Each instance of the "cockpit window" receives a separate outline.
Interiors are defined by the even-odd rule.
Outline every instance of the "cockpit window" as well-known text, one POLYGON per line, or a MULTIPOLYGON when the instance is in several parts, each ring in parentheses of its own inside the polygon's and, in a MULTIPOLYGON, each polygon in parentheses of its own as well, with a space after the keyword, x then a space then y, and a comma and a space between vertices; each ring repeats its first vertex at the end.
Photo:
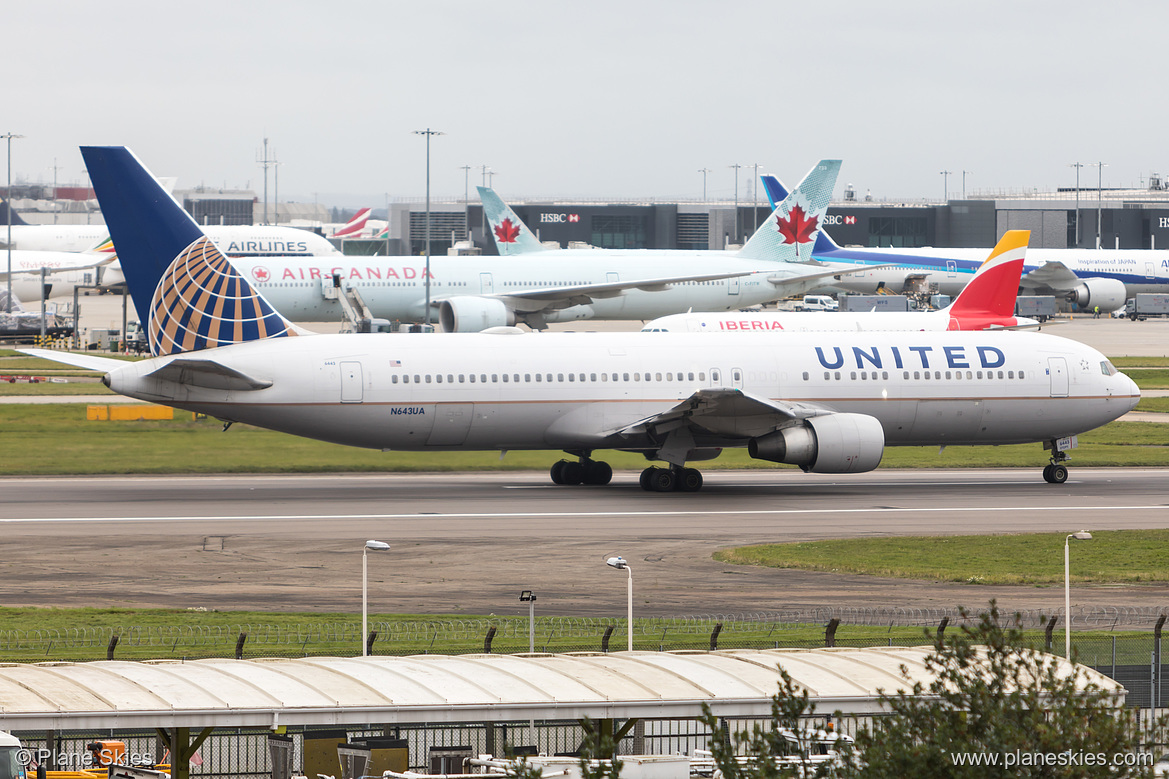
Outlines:
POLYGON ((1107 376, 1111 376, 1116 375, 1119 371, 1110 361, 1105 360, 1100 363, 1100 367, 1103 374, 1107 376))

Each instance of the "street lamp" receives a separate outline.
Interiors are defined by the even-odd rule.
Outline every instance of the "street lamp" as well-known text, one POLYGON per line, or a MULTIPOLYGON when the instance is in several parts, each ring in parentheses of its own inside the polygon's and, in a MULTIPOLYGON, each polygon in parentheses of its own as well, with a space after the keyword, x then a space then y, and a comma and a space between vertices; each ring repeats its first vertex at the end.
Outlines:
POLYGON ((362 657, 368 656, 367 631, 367 554, 369 550, 378 551, 387 551, 391 548, 389 544, 381 541, 373 540, 368 540, 363 547, 362 601, 362 632, 361 637, 362 657))
POLYGON ((24 138, 24 136, 10 132, 0 136, 7 140, 7 185, 5 195, 6 200, 7 244, 7 293, 6 312, 11 313, 13 304, 12 297, 12 239, 11 235, 12 217, 11 174, 11 154, 12 140, 24 138))
POLYGON ((1101 249, 1102 229, 1102 168, 1108 164, 1101 162, 1088 163, 1088 166, 1094 166, 1098 168, 1098 201, 1097 224, 1096 249, 1101 249))
POLYGON ((1070 560, 1069 543, 1071 539, 1082 540, 1091 540, 1092 536, 1089 531, 1084 530, 1065 536, 1064 562, 1065 566, 1065 658, 1071 661, 1070 648, 1071 644, 1070 637, 1071 622, 1070 603, 1070 560))
POLYGON ((520 595, 520 602, 528 602, 529 606, 529 653, 534 653, 534 604, 538 597, 531 590, 523 590, 520 595))
POLYGON ((739 170, 744 166, 737 163, 727 166, 735 170, 735 208, 734 212, 735 216, 734 229, 734 243, 739 244, 739 217, 738 210, 739 206, 738 193, 738 178, 739 170))
POLYGON ((697 171, 702 174, 703 178, 703 203, 707 202, 707 174, 713 171, 707 168, 702 168, 697 171))
POLYGON ((627 586, 627 615, 628 651, 633 652, 633 586, 632 571, 631 567, 623 557, 618 556, 608 558, 606 564, 613 568, 626 570, 628 573, 627 586))
POLYGON ((948 175, 952 175, 952 172, 948 170, 944 170, 940 172, 940 175, 943 175, 944 183, 944 203, 948 202, 948 175))
POLYGON ((444 135, 445 133, 428 128, 420 131, 411 131, 417 135, 422 135, 426 137, 426 215, 425 238, 426 242, 425 251, 425 275, 424 284, 426 292, 424 319, 425 329, 429 330, 431 321, 430 299, 431 301, 430 262, 431 251, 430 240, 430 137, 437 135, 444 135))

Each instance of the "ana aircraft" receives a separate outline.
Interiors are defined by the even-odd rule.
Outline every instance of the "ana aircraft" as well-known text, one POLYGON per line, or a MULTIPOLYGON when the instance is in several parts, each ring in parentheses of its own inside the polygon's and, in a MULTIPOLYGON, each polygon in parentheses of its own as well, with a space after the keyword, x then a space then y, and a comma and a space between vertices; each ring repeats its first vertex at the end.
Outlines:
POLYGON ((691 313, 671 315, 651 321, 642 328, 642 332, 696 332, 729 331, 740 332, 782 330, 788 332, 858 331, 929 331, 1039 328, 1039 321, 1014 315, 1019 281, 1023 267, 1030 230, 1007 231, 971 280, 948 308, 927 312, 807 312, 773 311, 722 313, 691 313))
MULTIPOLYGON (((642 320, 693 308, 705 310, 732 310, 804 292, 823 281, 855 268, 796 261, 811 250, 818 218, 827 207, 840 165, 838 160, 823 160, 781 204, 741 251, 733 255, 686 251, 566 252, 553 262, 543 253, 505 258, 437 256, 430 258, 429 298, 446 332, 470 332, 522 323, 538 330, 550 323, 591 319, 642 320)), ((312 322, 338 318, 341 310, 336 298, 342 287, 356 292, 373 317, 416 322, 426 318, 426 264, 422 257, 338 257, 319 263, 274 258, 234 260, 233 264, 270 303, 293 321, 312 322)))
POLYGON ((120 394, 317 439, 379 449, 426 450, 563 449, 577 458, 552 467, 554 482, 606 484, 613 470, 591 455, 601 449, 633 450, 669 465, 643 470, 640 485, 649 491, 698 490, 704 479, 686 463, 716 457, 724 447, 746 447, 753 457, 823 473, 865 472, 878 466, 886 445, 944 445, 1046 442, 1054 451, 1044 477, 1052 483, 1067 480, 1066 452, 1078 434, 1117 418, 1137 404, 1137 386, 1093 348, 1068 340, 1036 333, 523 333, 507 328, 479 334, 311 335, 295 327, 243 278, 126 148, 84 147, 82 154, 127 269, 129 286, 156 357, 135 363, 35 349, 26 353, 105 372, 102 382, 120 394))
MULTIPOLYGON (((1020 293, 1030 295, 1055 295, 1066 298, 1083 310, 1111 311, 1123 306, 1127 298, 1142 292, 1169 292, 1169 250, 1136 250, 1030 249, 1020 284, 1020 293)), ((849 275, 831 286, 859 293, 873 292, 882 288, 899 292, 924 279, 944 294, 956 295, 974 274, 986 253, 986 249, 938 248, 842 248, 821 229, 812 254, 818 261, 887 266, 849 275)), ((783 199, 787 191, 774 176, 764 176, 764 184, 770 198, 783 199)))

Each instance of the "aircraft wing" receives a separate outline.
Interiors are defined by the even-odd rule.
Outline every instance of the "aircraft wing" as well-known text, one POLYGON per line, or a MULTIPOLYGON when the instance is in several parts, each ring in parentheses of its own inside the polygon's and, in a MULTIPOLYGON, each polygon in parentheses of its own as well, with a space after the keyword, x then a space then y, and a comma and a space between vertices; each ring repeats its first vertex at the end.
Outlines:
MULTIPOLYGON (((617 297, 627 291, 635 289, 652 292, 665 290, 672 285, 695 281, 710 281, 755 275, 766 271, 740 271, 642 279, 589 284, 529 288, 483 296, 507 301, 519 312, 529 312, 587 304, 596 299, 617 297)), ((436 304, 444 298, 434 298, 431 305, 436 304)))
POLYGON ((885 269, 896 266, 891 264, 872 266, 862 266, 841 264, 834 267, 830 267, 820 262, 802 263, 795 266, 807 269, 819 267, 824 269, 813 272, 805 272, 798 275, 788 276, 774 274, 767 277, 769 282, 778 287, 788 284, 822 278, 836 277, 885 269))
POLYGON ((704 432, 735 437, 753 437, 765 434, 796 420, 833 413, 830 409, 810 404, 777 401, 753 395, 736 388, 713 388, 699 390, 670 409, 638 421, 613 432, 618 435, 663 434, 682 427, 697 428, 704 432))
POLYGON ((168 362, 147 376, 184 385, 220 390, 249 391, 264 389, 273 385, 271 380, 258 379, 209 359, 179 357, 168 362))
POLYGON ((1021 284, 1026 287, 1035 287, 1066 292, 1074 289, 1082 283, 1081 279, 1063 263, 1058 261, 1051 261, 1043 264, 1031 271, 1024 274, 1021 279, 1021 284))
MULTIPOLYGON (((103 255, 90 262, 64 266, 46 267, 46 273, 50 276, 55 273, 59 273, 93 269, 107 265, 117 258, 111 255, 103 255)), ((40 274, 40 268, 32 269, 13 270, 12 276, 35 276, 40 274)), ((7 279, 8 274, 6 269, 0 269, 0 280, 7 279)), ((78 253, 78 256, 89 258, 96 257, 96 255, 78 253)))
POLYGON ((61 351, 32 348, 19 348, 15 351, 31 356, 41 358, 87 370, 107 372, 124 367, 129 363, 123 360, 61 351))

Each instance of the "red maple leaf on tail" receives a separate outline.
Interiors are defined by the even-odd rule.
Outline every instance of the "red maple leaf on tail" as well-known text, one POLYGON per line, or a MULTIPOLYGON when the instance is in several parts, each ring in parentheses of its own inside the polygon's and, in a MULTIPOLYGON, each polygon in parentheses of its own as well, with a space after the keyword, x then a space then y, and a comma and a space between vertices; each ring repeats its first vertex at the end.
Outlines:
POLYGON ((818 218, 814 216, 808 219, 805 211, 798 204, 793 206, 787 220, 780 216, 776 217, 778 231, 784 240, 784 244, 798 244, 810 242, 818 227, 818 218))
POLYGON ((499 226, 493 228, 497 240, 502 243, 515 243, 520 233, 519 227, 508 218, 503 221, 499 226))

